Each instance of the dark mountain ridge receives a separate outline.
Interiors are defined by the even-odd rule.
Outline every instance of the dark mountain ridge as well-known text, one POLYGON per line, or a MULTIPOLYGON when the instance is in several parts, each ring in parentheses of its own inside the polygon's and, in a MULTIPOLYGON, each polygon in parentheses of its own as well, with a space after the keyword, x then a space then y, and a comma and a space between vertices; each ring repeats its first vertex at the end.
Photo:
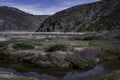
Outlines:
POLYGON ((29 14, 20 10, 16 8, 4 6, 1 6, 0 9, 0 31, 36 31, 43 22, 48 16, 46 15, 35 15, 29 14))
POLYGON ((87 4, 79 5, 73 7, 59 12, 47 18, 44 22, 39 28, 37 31, 51 31, 55 32, 59 31, 66 32, 72 32, 89 31, 103 31, 112 30, 116 30, 120 29, 120 0, 103 0, 96 2, 87 4))

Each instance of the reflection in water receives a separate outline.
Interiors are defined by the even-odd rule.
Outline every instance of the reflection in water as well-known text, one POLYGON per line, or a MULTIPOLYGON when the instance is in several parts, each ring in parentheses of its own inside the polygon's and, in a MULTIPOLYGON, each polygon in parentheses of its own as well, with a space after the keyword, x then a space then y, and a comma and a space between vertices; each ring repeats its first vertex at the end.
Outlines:
MULTIPOLYGON (((59 79, 60 80, 70 80, 79 78, 79 79, 84 77, 88 77, 95 74, 99 74, 103 72, 104 72, 104 67, 101 65, 97 65, 95 68, 84 72, 70 72, 66 74, 63 78, 59 79)), ((20 73, 13 69, 9 68, 0 68, 0 71, 11 72, 15 74, 15 75, 22 76, 31 77, 35 77, 40 79, 51 80, 58 80, 58 78, 56 77, 50 76, 46 74, 39 74, 36 72, 30 72, 24 73, 20 73)))
MULTIPOLYGON (((13 68, 8 68, 0 67, 0 71, 9 72, 10 72, 16 75, 20 76, 31 77, 35 77, 40 79, 41 80, 77 80, 82 78, 91 76, 92 75, 99 74, 110 71, 115 70, 116 70, 120 69, 120 60, 114 59, 116 60, 112 60, 104 62, 101 64, 99 64, 92 69, 91 69, 87 71, 77 72, 79 71, 72 71, 66 72, 66 70, 64 70, 64 73, 66 73, 64 77, 60 77, 52 76, 48 75, 48 73, 44 74, 46 72, 37 73, 40 71, 36 72, 32 72, 34 71, 33 69, 31 72, 27 71, 23 73, 19 72, 18 72, 13 68)), ((63 73, 63 71, 59 70, 57 70, 56 73, 59 72, 59 73, 63 73)), ((53 72, 55 72, 48 69, 48 71, 52 73, 53 72)), ((7 66, 9 67, 8 64, 7 66)), ((27 68, 22 68, 25 69, 27 68)), ((0 64, 2 64, 1 62, 0 64)), ((20 69, 22 69, 21 67, 20 69)))
POLYGON ((79 79, 84 77, 88 77, 95 74, 99 74, 103 72, 104 72, 104 67, 101 65, 97 65, 95 68, 87 71, 78 73, 79 72, 69 73, 65 76, 63 80, 67 80, 70 79, 68 80, 75 79, 79 78, 79 79))
POLYGON ((20 73, 13 69, 9 68, 0 68, 0 71, 9 72, 10 72, 18 76, 33 77, 35 77, 41 79, 54 80, 55 80, 57 79, 53 77, 46 74, 39 74, 36 72, 32 72, 20 73))

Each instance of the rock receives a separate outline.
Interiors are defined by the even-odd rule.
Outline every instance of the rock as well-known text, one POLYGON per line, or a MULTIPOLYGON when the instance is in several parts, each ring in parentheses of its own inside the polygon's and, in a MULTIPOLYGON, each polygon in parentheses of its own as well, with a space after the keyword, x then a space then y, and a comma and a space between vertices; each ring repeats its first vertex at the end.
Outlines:
POLYGON ((10 78, 8 79, 13 78, 15 78, 17 76, 12 73, 6 72, 0 72, 0 78, 10 78))
POLYGON ((100 1, 92 3, 86 4, 75 6, 59 12, 47 18, 43 24, 41 25, 37 31, 42 31, 55 32, 53 31, 58 32, 72 32, 89 31, 101 31, 105 30, 103 31, 112 30, 116 30, 120 29, 120 0, 103 0, 101 1, 100 1))
POLYGON ((83 48, 79 47, 75 47, 74 50, 75 51, 79 52, 85 49, 86 48, 81 47, 83 48))
POLYGON ((7 41, 7 39, 5 38, 0 38, 0 41, 7 41))
POLYGON ((39 15, 39 16, 26 13, 16 8, 4 6, 0 7, 0 31, 36 31, 38 28, 48 16, 46 15, 39 15))
POLYGON ((30 77, 18 76, 12 73, 8 72, 0 72, 0 79, 5 80, 39 80, 36 78, 30 77))

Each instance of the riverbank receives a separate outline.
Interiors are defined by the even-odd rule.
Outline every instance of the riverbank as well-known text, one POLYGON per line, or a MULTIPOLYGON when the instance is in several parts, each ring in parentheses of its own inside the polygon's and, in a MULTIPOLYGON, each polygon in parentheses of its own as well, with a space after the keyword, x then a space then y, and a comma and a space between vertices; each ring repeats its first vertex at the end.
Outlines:
POLYGON ((24 64, 32 65, 36 67, 54 67, 71 68, 79 68, 83 69, 88 67, 90 66, 91 68, 93 64, 97 63, 98 60, 99 62, 98 55, 99 55, 103 52, 100 51, 100 48, 91 47, 85 46, 88 45, 87 41, 74 41, 64 40, 64 44, 63 45, 62 40, 58 39, 55 43, 55 40, 44 39, 43 41, 39 40, 38 39, 38 43, 37 40, 18 41, 8 42, 8 45, 6 41, 5 43, 2 42, 1 46, 6 45, 6 47, 2 47, 1 52, 1 60, 9 60, 9 59, 13 61, 17 61, 24 64), (78 47, 81 46, 82 46, 83 44, 83 47, 78 47), (91 52, 91 53, 88 52, 92 51, 91 52), (36 44, 38 45, 35 45, 36 44))
POLYGON ((0 72, 0 80, 38 80, 37 78, 27 77, 19 76, 12 74, 14 73, 4 72, 0 72))
MULTIPOLYGON (((53 38, 35 39, 23 39, 25 40, 17 39, 19 40, 13 39, 8 41, 4 41, 0 42, 0 61, 9 61, 22 64, 22 65, 30 67, 45 69, 46 68, 57 68, 60 70, 68 70, 73 69, 79 71, 88 70, 94 68, 97 64, 114 59, 119 59, 120 57, 120 43, 119 39, 115 38, 113 40, 113 38, 108 40, 108 39, 102 37, 90 36, 89 37, 81 38, 77 37, 63 38, 53 38)), ((49 73, 53 73, 53 72, 48 70, 49 73)), ((18 68, 21 66, 15 66, 18 68)), ((62 73, 63 75, 65 74, 63 73, 62 73)), ((62 74, 57 74, 60 75, 62 74)), ((3 66, 4 68, 4 65, 3 66)))
POLYGON ((114 71, 107 73, 100 74, 89 77, 81 79, 76 79, 79 80, 119 80, 120 78, 120 70, 116 70, 118 71, 114 71))
MULTIPOLYGON (((31 67, 26 67, 21 65, 17 63, 15 64, 13 63, 9 64, 11 63, 7 63, 5 64, 5 62, 4 63, 4 68, 0 67, 0 72, 4 72, 11 73, 9 74, 6 74, 10 77, 15 76, 13 77, 17 77, 20 80, 24 78, 28 79, 27 80, 31 79, 30 80, 35 78, 41 80, 100 80, 98 79, 102 80, 100 79, 105 80, 107 79, 112 80, 118 80, 119 78, 119 76, 118 76, 120 73, 119 74, 120 68, 120 60, 116 59, 108 61, 101 63, 97 64, 95 67, 89 70, 83 70, 85 71, 77 70, 67 70, 69 71, 65 70, 62 70, 52 69, 52 70, 45 68, 47 69, 43 68, 40 68, 36 70, 31 67), (56 73, 55 74, 59 74, 59 76, 55 75, 52 74, 54 74, 54 70, 55 70, 56 73), (47 73, 46 71, 53 73, 51 74, 47 73), (61 72, 63 76, 60 76, 60 74, 61 72), (11 74, 12 74, 13 75, 9 75, 11 74), (6 69, 5 66, 6 65, 6 69), (63 74, 64 72, 64 76, 63 74), (117 66, 114 66, 115 65, 117 66), (114 75, 115 74, 117 75, 114 75)), ((3 64, 0 63, 0 66, 2 66, 3 64)), ((9 80, 8 78, 7 80, 9 80)))

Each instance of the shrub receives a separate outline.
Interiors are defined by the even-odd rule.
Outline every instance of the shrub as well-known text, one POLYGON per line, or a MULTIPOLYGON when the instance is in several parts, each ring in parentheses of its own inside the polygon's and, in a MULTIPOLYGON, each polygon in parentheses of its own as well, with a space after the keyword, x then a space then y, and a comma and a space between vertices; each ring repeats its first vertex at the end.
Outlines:
POLYGON ((114 52, 110 49, 104 49, 102 50, 103 54, 100 55, 100 57, 102 61, 114 58, 115 55, 116 57, 116 55, 112 53, 114 52))
POLYGON ((2 50, 0 50, 0 60, 6 60, 10 58, 10 53, 2 50))
POLYGON ((81 21, 75 21, 74 25, 75 24, 77 26, 81 24, 81 21))
POLYGON ((85 69, 86 68, 85 64, 86 66, 85 61, 80 61, 76 63, 78 64, 77 65, 78 69, 85 69))
POLYGON ((4 47, 8 45, 10 43, 6 42, 0 42, 0 47, 4 47))
POLYGON ((96 62, 95 59, 90 59, 86 61, 86 65, 87 63, 86 67, 89 68, 93 68, 91 67, 95 66, 96 62))
POLYGON ((67 50, 67 46, 63 44, 56 44, 52 45, 48 48, 45 50, 48 52, 61 51, 66 51, 67 50))
POLYGON ((33 44, 29 43, 25 42, 27 43, 23 42, 20 42, 16 43, 13 47, 15 48, 13 49, 21 50, 25 50, 34 49, 35 47, 33 44))
POLYGON ((80 37, 70 37, 69 40, 73 40, 71 41, 78 40, 82 40, 82 38, 80 37))
POLYGON ((76 61, 74 62, 76 66, 76 67, 73 68, 82 69, 83 70, 92 68, 95 64, 95 60, 90 59, 88 60, 84 60, 76 61))
POLYGON ((70 37, 69 40, 98 40, 105 39, 101 36, 89 36, 85 37, 84 38, 82 37, 70 37))
POLYGON ((88 36, 90 37, 86 37, 82 40, 99 40, 104 39, 100 36, 88 36))

